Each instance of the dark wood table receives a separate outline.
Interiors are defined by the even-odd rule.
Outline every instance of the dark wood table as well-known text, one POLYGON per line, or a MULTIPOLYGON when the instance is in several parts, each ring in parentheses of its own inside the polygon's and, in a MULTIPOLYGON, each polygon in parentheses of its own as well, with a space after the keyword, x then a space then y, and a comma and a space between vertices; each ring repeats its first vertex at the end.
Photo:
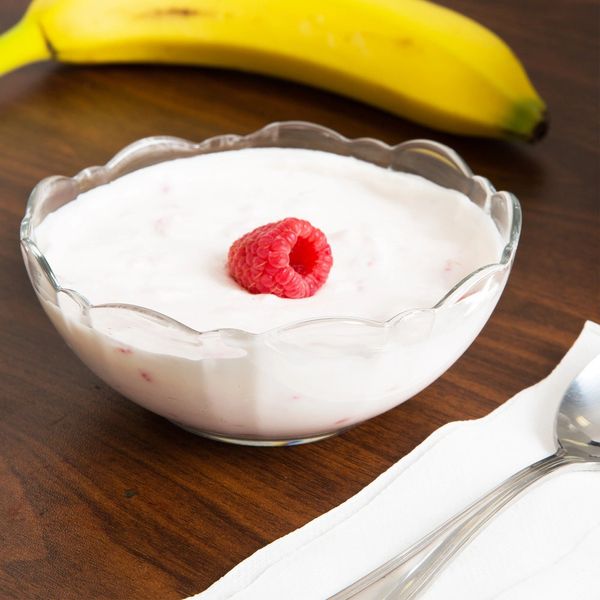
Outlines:
MULTIPOLYGON (((251 553, 351 497, 446 421, 482 417, 516 392, 546 376, 575 339, 586 319, 600 320, 599 247, 599 159, 598 3, 594 0, 480 2, 476 0, 446 0, 448 4, 488 25, 507 40, 524 62, 550 108, 552 124, 548 137, 535 147, 455 137, 431 131, 365 105, 314 89, 254 75, 204 69, 146 66, 63 67, 49 64, 33 66, 0 79, 0 598, 179 598, 202 590, 251 553), (524 230, 513 273, 496 313, 472 347, 440 380, 408 402, 336 438, 307 446, 273 449, 237 447, 201 439, 134 405, 97 379, 66 347, 37 303, 23 267, 18 244, 18 230, 28 193, 38 180, 50 174, 73 174, 87 165, 104 163, 116 150, 139 137, 165 133, 198 140, 225 132, 247 133, 270 121, 303 119, 330 126, 349 136, 372 136, 393 143, 416 137, 432 137, 455 147, 477 172, 520 197, 524 214, 524 230)), ((14 23, 28 2, 24 0, 4 0, 0 5, 0 30, 14 23)))

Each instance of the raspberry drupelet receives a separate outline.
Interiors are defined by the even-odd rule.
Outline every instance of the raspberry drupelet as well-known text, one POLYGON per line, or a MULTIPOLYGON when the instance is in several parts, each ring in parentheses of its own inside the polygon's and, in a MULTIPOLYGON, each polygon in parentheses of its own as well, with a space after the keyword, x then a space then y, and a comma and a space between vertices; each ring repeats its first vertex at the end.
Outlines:
POLYGON ((229 251, 227 264, 230 275, 240 285, 253 294, 270 293, 283 298, 304 298, 314 295, 326 281, 333 263, 331 249, 323 232, 316 228, 307 221, 295 218, 287 218, 280 221, 261 226, 246 234, 232 244, 229 251))

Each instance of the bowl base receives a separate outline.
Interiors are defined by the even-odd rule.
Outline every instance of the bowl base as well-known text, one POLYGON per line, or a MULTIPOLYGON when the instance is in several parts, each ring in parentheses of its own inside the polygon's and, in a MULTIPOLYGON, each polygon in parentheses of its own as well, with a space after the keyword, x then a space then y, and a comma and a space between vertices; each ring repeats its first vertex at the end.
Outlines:
POLYGON ((262 447, 275 447, 299 445, 323 440, 339 434, 342 430, 325 433, 311 436, 296 438, 260 439, 248 437, 237 437, 211 432, 200 430, 174 421, 170 421, 175 425, 190 433, 216 441, 239 445, 262 447))

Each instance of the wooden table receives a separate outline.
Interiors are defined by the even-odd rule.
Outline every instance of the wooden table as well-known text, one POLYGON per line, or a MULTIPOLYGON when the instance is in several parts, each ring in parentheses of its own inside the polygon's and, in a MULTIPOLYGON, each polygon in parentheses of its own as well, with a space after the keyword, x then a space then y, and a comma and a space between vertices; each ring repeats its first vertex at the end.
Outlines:
MULTIPOLYGON (((202 590, 251 553, 351 497, 446 421, 482 417, 516 392, 546 376, 575 339, 586 319, 600 320, 599 250, 598 7, 594 0, 480 2, 476 0, 446 0, 448 4, 481 21, 505 38, 525 63, 536 85, 549 104, 552 120, 550 135, 536 147, 455 137, 431 131, 365 105, 311 88, 253 75, 203 69, 149 66, 63 67, 47 64, 30 67, 0 80, 0 598, 177 598, 202 590), (440 380, 412 400, 336 438, 305 446, 275 449, 236 447, 195 437, 129 402, 90 373, 63 343, 38 305, 23 267, 18 245, 18 227, 29 191, 38 180, 52 173, 73 174, 85 166, 105 162, 116 150, 137 138, 161 133, 196 139, 227 132, 248 133, 269 121, 303 119, 330 126, 349 136, 372 136, 393 143, 415 137, 432 137, 455 147, 477 172, 519 195, 524 211, 524 230, 513 273, 497 311, 472 347, 440 380)), ((24 0, 4 0, 0 5, 0 30, 14 23, 28 2, 24 0)))

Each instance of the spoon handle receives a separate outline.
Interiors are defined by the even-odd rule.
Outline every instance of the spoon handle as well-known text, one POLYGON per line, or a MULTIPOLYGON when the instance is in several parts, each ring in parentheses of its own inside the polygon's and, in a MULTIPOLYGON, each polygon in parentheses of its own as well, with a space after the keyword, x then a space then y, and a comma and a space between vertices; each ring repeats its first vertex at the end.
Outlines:
POLYGON ((410 600, 416 597, 460 550, 468 542, 478 533, 489 520, 529 486, 558 468, 566 465, 581 464, 581 459, 565 454, 564 450, 559 449, 556 453, 526 467, 512 476, 461 512, 430 533, 408 549, 340 592, 332 596, 330 600, 342 600, 352 598, 356 600, 376 599, 381 600, 410 600))

